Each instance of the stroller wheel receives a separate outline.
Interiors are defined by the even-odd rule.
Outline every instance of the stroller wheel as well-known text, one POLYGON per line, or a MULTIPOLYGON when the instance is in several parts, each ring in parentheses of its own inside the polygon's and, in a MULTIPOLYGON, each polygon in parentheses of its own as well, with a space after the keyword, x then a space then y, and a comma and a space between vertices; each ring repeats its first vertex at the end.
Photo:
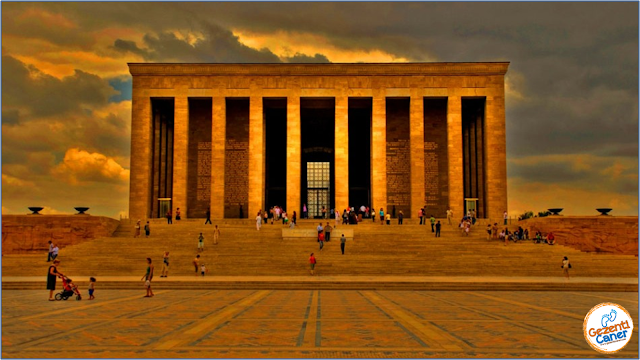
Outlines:
POLYGON ((66 301, 68 298, 68 296, 63 296, 62 299, 66 301))
POLYGON ((56 293, 58 294, 55 294, 55 300, 58 300, 56 301, 62 300, 62 295, 60 293, 56 293))

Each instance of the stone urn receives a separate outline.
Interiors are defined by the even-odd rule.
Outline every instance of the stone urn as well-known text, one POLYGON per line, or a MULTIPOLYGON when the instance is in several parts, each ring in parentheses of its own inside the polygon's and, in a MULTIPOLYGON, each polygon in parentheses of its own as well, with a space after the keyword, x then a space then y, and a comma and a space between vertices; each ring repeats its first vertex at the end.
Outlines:
POLYGON ((552 215, 560 215, 559 213, 564 209, 562 208, 549 208, 548 210, 551 214, 552 215))
POLYGON ((608 213, 613 210, 610 208, 598 208, 597 211, 600 212, 600 215, 608 216, 609 215, 608 213))
POLYGON ((74 208, 77 212, 78 211, 77 215, 86 215, 85 212, 85 211, 89 210, 89 207, 76 207, 74 208))
POLYGON ((32 213, 31 215, 40 215, 39 212, 39 211, 43 210, 43 207, 28 207, 29 210, 33 212, 32 213))

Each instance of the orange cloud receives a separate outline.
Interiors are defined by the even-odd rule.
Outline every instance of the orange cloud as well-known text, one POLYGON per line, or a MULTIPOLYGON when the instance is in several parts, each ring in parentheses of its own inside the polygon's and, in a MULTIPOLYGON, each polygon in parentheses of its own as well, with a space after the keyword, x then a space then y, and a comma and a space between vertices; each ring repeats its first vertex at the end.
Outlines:
POLYGON ((64 177, 72 184, 79 184, 83 182, 92 182, 125 183, 129 182, 129 170, 124 168, 113 159, 99 153, 90 153, 86 151, 75 148, 69 148, 65 154, 63 161, 58 166, 53 169, 53 174, 64 177))
POLYGON ((407 62, 412 60, 402 57, 398 57, 390 53, 377 49, 372 50, 356 49, 349 49, 341 48, 335 45, 327 38, 323 36, 309 33, 284 31, 280 30, 272 33, 258 33, 237 29, 232 29, 232 34, 238 38, 239 42, 249 47, 256 49, 260 49, 267 48, 276 55, 281 58, 292 57, 297 53, 313 56, 318 53, 324 55, 332 62, 342 62, 346 63, 361 62, 407 62))

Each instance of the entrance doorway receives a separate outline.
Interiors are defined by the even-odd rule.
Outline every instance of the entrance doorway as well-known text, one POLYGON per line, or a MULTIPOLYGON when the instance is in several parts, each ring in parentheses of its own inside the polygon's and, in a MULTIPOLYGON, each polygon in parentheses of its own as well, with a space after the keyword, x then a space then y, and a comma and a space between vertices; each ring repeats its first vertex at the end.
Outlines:
POLYGON ((465 198, 465 215, 471 212, 471 211, 475 211, 476 212, 476 216, 478 216, 477 211, 477 205, 478 199, 476 198, 465 198))
POLYGON ((334 206, 335 188, 335 156, 334 152, 335 128, 335 98, 301 98, 301 180, 300 193, 301 205, 306 204, 309 218, 313 218, 317 216, 322 216, 321 209, 325 206, 327 217, 331 214, 330 209, 334 206))
POLYGON ((307 162, 307 200, 309 216, 311 218, 323 218, 322 209, 325 208, 325 217, 329 214, 330 202, 330 162, 307 162))

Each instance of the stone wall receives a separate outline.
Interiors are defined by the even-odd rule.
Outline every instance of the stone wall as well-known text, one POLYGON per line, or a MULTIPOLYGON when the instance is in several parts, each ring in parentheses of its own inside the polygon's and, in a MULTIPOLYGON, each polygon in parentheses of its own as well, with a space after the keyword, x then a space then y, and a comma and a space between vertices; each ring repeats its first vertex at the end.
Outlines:
POLYGON ((108 217, 85 215, 2 215, 2 254, 34 252, 42 252, 44 261, 48 248, 48 240, 62 248, 96 238, 112 236, 120 222, 108 217))
POLYGON ((206 215, 206 210, 210 206, 211 192, 211 170, 213 165, 211 161, 212 109, 212 103, 210 99, 189 99, 189 150, 188 159, 189 163, 188 167, 187 218, 204 218, 206 215))
POLYGON ((426 212, 430 215, 432 214, 437 217, 445 217, 449 202, 449 198, 448 194, 449 188, 447 148, 447 98, 443 99, 425 99, 424 106, 424 141, 425 183, 425 203, 427 206, 426 212))
POLYGON ((537 230, 544 233, 553 232, 556 237, 558 243, 588 252, 603 252, 632 255, 638 255, 638 217, 597 216, 585 217, 563 216, 550 216, 539 218, 535 218, 519 221, 517 225, 529 230, 531 237, 537 230))
POLYGON ((225 195, 224 218, 239 218, 239 205, 243 205, 244 217, 247 217, 249 186, 249 100, 229 100, 226 107, 227 111, 226 137, 225 160, 225 195))
MULTIPOLYGON (((397 215, 401 209, 404 213, 405 217, 412 217, 415 211, 412 211, 411 196, 410 131, 410 119, 409 106, 410 102, 409 98, 403 99, 392 99, 387 99, 386 113, 387 117, 386 128, 387 202, 387 209, 384 209, 385 213, 392 210, 395 204, 397 215)), ((376 208, 376 215, 380 209, 376 208)), ((419 204, 420 207, 425 204, 419 204)))

